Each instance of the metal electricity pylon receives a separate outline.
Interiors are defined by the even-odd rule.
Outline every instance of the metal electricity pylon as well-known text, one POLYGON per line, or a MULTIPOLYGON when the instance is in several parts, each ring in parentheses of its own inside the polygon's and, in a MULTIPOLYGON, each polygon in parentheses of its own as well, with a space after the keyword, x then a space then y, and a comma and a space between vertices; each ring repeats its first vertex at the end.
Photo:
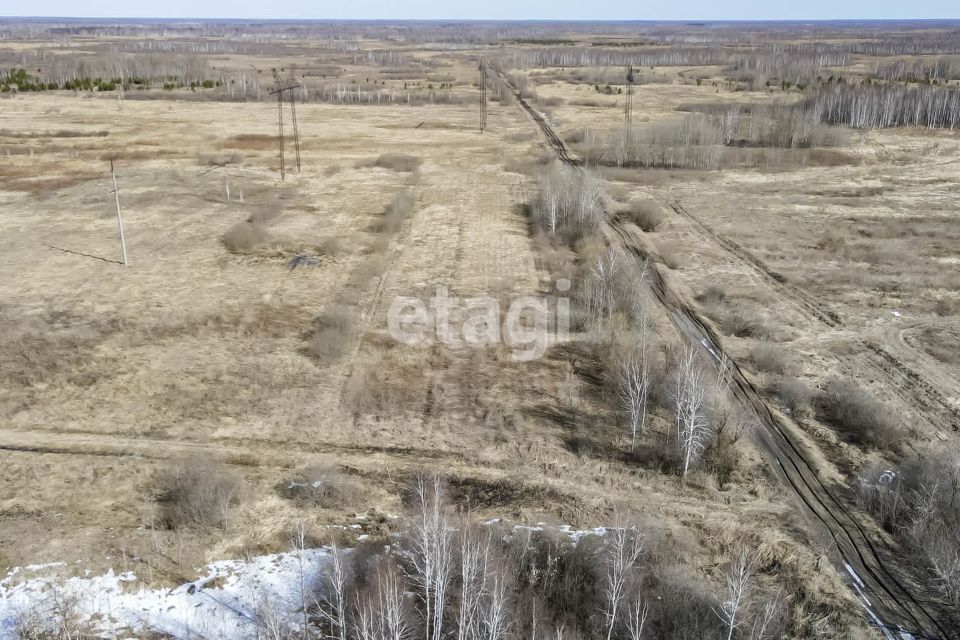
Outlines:
POLYGON ((289 102, 291 111, 294 143, 296 154, 296 163, 298 174, 301 169, 300 147, 295 104, 295 92, 302 86, 292 77, 283 79, 274 68, 273 73, 275 85, 269 94, 278 96, 278 121, 280 163, 281 179, 285 180, 286 169, 285 162, 285 147, 283 113, 283 104, 285 99, 289 102))

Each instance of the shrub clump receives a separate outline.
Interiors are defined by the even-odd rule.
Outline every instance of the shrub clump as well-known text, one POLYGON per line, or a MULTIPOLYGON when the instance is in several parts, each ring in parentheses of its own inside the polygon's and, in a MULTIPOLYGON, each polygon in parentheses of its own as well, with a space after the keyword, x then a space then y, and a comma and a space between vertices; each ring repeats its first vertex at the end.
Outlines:
POLYGON ((790 376, 779 376, 769 383, 767 389, 779 399, 783 408, 796 418, 808 415, 812 409, 812 392, 809 386, 800 380, 790 376))
POLYGON ((232 253, 241 254, 249 253, 267 244, 272 238, 263 225, 247 221, 243 221, 230 227, 222 236, 221 240, 226 249, 232 253))
POLYGON ((374 166, 388 169, 400 172, 412 172, 418 169, 422 162, 420 157, 402 153, 385 153, 380 155, 374 163, 374 166))
POLYGON ((648 199, 638 199, 631 202, 628 209, 625 213, 626 217, 633 222, 644 232, 654 232, 661 226, 666 219, 666 215, 661 207, 656 201, 648 199))
POLYGON ((236 473, 224 465, 196 457, 175 463, 173 467, 159 471, 153 481, 156 502, 160 505, 160 519, 163 525, 171 529, 177 529, 185 526, 197 528, 214 527, 225 527, 235 507, 240 503, 242 494, 242 481, 236 473))
POLYGON ((278 489, 282 497, 311 507, 328 508, 344 508, 356 505, 366 493, 363 483, 333 466, 327 465, 312 465, 301 470, 290 480, 281 484, 278 489))
POLYGON ((759 372, 780 375, 786 373, 792 364, 790 358, 779 346, 767 343, 762 343, 754 346, 749 355, 749 360, 759 372))
POLYGON ((340 358, 352 348, 355 334, 355 309, 348 305, 336 305, 322 313, 313 321, 314 327, 307 344, 306 351, 309 356, 328 362, 340 358))
POLYGON ((827 382, 823 389, 815 396, 814 407, 818 417, 838 430, 850 441, 866 446, 880 449, 892 447, 900 438, 900 420, 890 408, 853 383, 845 380, 834 379, 827 382))

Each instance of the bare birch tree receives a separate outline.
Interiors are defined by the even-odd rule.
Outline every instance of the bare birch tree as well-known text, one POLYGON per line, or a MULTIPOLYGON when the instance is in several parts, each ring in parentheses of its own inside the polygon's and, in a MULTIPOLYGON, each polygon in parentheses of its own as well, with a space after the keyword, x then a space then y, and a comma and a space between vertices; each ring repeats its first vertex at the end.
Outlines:
POLYGON ((643 636, 643 632, 648 618, 649 611, 648 606, 645 602, 638 598, 633 604, 628 613, 627 628, 630 640, 642 640, 643 636))
POLYGON ((409 551, 414 570, 411 577, 419 589, 419 595, 424 607, 424 623, 425 640, 441 640, 443 616, 454 563, 453 553, 455 533, 443 495, 443 484, 439 475, 419 473, 415 482, 416 513, 409 537, 410 547, 409 551))
POLYGON ((604 606, 603 614, 606 625, 606 639, 610 640, 617 622, 619 612, 627 595, 627 582, 630 574, 643 550, 643 539, 635 525, 629 524, 625 517, 618 515, 614 527, 607 530, 605 538, 604 606))
POLYGON ((742 611, 745 607, 752 572, 749 555, 746 548, 742 548, 738 556, 729 568, 726 576, 727 592, 727 598, 721 605, 718 615, 727 627, 727 640, 732 640, 737 629, 743 624, 746 617, 742 611))
POLYGON ((484 592, 482 597, 480 614, 483 629, 482 640, 503 640, 507 633, 509 627, 510 613, 510 600, 512 580, 510 573, 510 568, 503 557, 498 553, 494 555, 488 553, 484 581, 484 592))
POLYGON ((622 357, 617 368, 617 388, 620 404, 627 417, 627 424, 630 437, 630 450, 635 449, 637 437, 643 431, 646 425, 650 385, 649 360, 646 345, 642 343, 637 345, 622 357))
POLYGON ((588 306, 595 325, 599 328, 615 308, 617 285, 624 263, 623 257, 619 249, 610 246, 598 256, 591 269, 591 275, 587 292, 588 306))
POLYGON ((376 600, 375 604, 376 610, 375 627, 379 640, 408 640, 412 637, 413 628, 410 609, 407 603, 405 593, 406 589, 400 572, 392 560, 385 558, 378 563, 375 578, 376 600))
POLYGON ((317 602, 321 620, 327 630, 328 637, 338 640, 347 640, 348 636, 347 604, 348 600, 347 592, 348 580, 345 553, 334 544, 331 549, 331 559, 325 575, 325 586, 317 602))
POLYGON ((680 353, 678 357, 674 395, 677 443, 681 458, 682 475, 685 479, 689 471, 699 460, 708 446, 711 433, 705 410, 705 382, 697 348, 688 344, 680 353))
POLYGON ((781 614, 781 609, 780 598, 775 597, 767 600, 763 605, 761 609, 755 616, 751 627, 750 640, 773 640, 778 632, 777 623, 781 614))
POLYGON ((474 640, 480 636, 480 612, 484 591, 485 574, 490 551, 489 547, 490 539, 474 527, 462 522, 459 536, 461 581, 457 636, 458 640, 474 640))

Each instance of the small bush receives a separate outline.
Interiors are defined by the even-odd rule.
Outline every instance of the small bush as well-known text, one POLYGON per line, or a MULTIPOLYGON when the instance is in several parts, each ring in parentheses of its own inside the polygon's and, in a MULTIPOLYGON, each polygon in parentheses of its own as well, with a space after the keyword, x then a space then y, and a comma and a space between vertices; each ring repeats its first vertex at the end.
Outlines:
POLYGON ((336 256, 342 253, 344 250, 343 244, 339 238, 335 236, 322 236, 317 242, 315 248, 317 254, 327 256, 336 256))
POLYGON ((958 305, 956 302, 943 298, 937 300, 934 306, 934 312, 941 317, 949 317, 957 314, 958 305))
POLYGON ((842 233, 834 227, 829 227, 824 233, 818 241, 815 246, 819 250, 831 252, 837 252, 845 245, 845 239, 842 233))
POLYGON ((718 305, 723 304, 726 300, 726 294, 723 290, 716 286, 710 286, 695 298, 700 303, 706 305, 718 305))
POLYGON ((767 343, 762 343, 753 347, 749 355, 749 360, 759 372, 780 375, 786 373, 791 366, 791 361, 788 355, 784 352, 780 346, 767 343))
POLYGON ((683 267, 683 261, 678 251, 673 246, 663 246, 659 248, 659 254, 663 264, 671 270, 677 270, 683 267))
POLYGON ((768 385, 768 389, 780 400, 784 409, 796 418, 808 415, 812 410, 812 391, 809 386, 796 378, 788 376, 781 376, 776 378, 768 385))
POLYGON ((254 224, 246 221, 233 225, 222 237, 222 241, 227 250, 233 253, 249 253, 262 246, 268 243, 271 238, 269 232, 260 225, 254 224))
POLYGON ((422 159, 416 156, 400 153, 385 153, 380 155, 374 163, 374 166, 389 169, 400 172, 412 172, 419 168, 422 163, 422 159))
POLYGON ((226 154, 206 153, 199 154, 199 162, 207 166, 216 166, 221 167, 233 164, 242 164, 244 160, 244 155, 235 152, 226 154))
POLYGON ((355 336, 356 311, 353 307, 346 305, 336 305, 322 313, 313 321, 313 330, 308 340, 305 352, 310 356, 325 362, 331 362, 340 358, 352 349, 355 336))
POLYGON ((725 315, 721 322, 721 329, 727 335, 742 338, 761 338, 767 336, 768 332, 762 321, 758 318, 752 317, 742 310, 737 310, 725 315))
POLYGON ((325 465, 314 465, 305 468, 299 472, 292 479, 281 484, 278 488, 280 495, 287 499, 300 503, 306 506, 333 509, 357 506, 366 493, 363 483, 333 466, 325 465))
POLYGON ((666 219, 666 215, 661 207, 656 201, 644 199, 638 199, 631 202, 625 215, 639 227, 643 232, 654 232, 666 219))
POLYGON ((176 529, 185 526, 198 528, 211 527, 225 527, 234 508, 241 502, 242 482, 238 475, 225 465, 197 457, 178 462, 171 468, 158 472, 153 480, 156 501, 160 506, 160 521, 169 528, 176 529))
POLYGON ((221 238, 223 244, 230 253, 243 254, 250 253, 272 241, 272 236, 261 222, 250 220, 245 220, 230 227, 221 238))
POLYGON ((703 581, 692 575, 675 568, 666 571, 661 580, 652 614, 653 637, 663 640, 686 640, 692 638, 703 640, 713 639, 720 640, 725 637, 722 624, 715 612, 721 609, 718 597, 705 589, 703 581))
POLYGON ((835 428, 850 441, 866 446, 880 449, 892 447, 900 438, 900 422, 892 409, 849 381, 837 379, 826 382, 823 390, 815 396, 814 407, 818 417, 835 428))

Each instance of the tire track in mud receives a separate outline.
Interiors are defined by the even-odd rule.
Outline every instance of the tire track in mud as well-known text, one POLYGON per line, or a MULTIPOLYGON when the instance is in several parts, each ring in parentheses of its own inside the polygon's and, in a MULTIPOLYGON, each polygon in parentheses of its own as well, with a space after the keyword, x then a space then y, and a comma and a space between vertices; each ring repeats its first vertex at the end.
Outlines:
MULTIPOLYGON (((858 340, 870 366, 891 381, 896 391, 908 406, 918 405, 924 407, 926 414, 924 418, 933 426, 938 428, 938 421, 943 421, 956 431, 960 431, 960 408, 954 406, 942 391, 909 366, 901 361, 886 347, 874 341, 858 340), (911 397, 903 397, 902 391, 909 393, 911 397)), ((845 324, 839 314, 833 310, 829 306, 798 286, 792 284, 781 274, 773 270, 760 259, 731 239, 719 233, 685 208, 678 201, 669 205, 674 212, 690 221, 701 234, 754 269, 759 274, 768 280, 784 297, 811 317, 831 328, 841 327, 845 324)), ((860 367, 838 356, 848 373, 854 376, 860 367)))
MULTIPOLYGON (((921 601, 913 592, 917 591, 916 582, 907 578, 903 570, 892 566, 895 556, 882 539, 873 539, 853 514, 857 512, 846 497, 836 489, 831 490, 821 481, 815 467, 805 454, 796 434, 798 430, 786 417, 773 410, 744 375, 738 364, 724 353, 719 338, 707 325, 695 310, 683 301, 668 285, 656 264, 650 260, 651 287, 683 338, 704 348, 716 363, 722 359, 731 370, 734 393, 743 404, 753 410, 764 429, 757 432, 758 443, 771 459, 775 470, 814 523, 819 522, 835 543, 842 571, 848 575, 852 587, 858 595, 870 621, 890 640, 897 638, 915 638, 938 639, 960 638, 960 633, 944 607, 934 599, 921 601)), ((509 88, 565 165, 578 168, 582 164, 574 159, 547 122, 528 105, 502 73, 497 72, 505 86, 509 88)), ((635 259, 646 261, 647 256, 621 225, 614 221, 608 227, 635 259)))
MULTIPOLYGON (((414 462, 425 460, 462 460, 464 456, 454 451, 407 447, 315 442, 274 442, 249 438, 223 437, 201 441, 195 440, 128 437, 86 431, 70 432, 41 429, 20 429, 0 431, 0 451, 21 452, 43 454, 84 455, 104 457, 132 457, 163 460, 185 453, 204 453, 216 458, 238 459, 247 454, 259 455, 267 454, 286 461, 282 464, 271 465, 258 462, 256 466, 291 466, 297 462, 290 458, 292 443, 297 454, 385 455, 414 462)), ((244 462, 236 462, 241 466, 246 466, 244 462)))
POLYGON ((763 276, 772 281, 780 288, 788 292, 787 297, 809 315, 815 317, 824 324, 830 327, 836 327, 843 324, 840 315, 803 290, 787 281, 786 277, 770 268, 767 264, 732 240, 719 234, 711 227, 682 207, 678 201, 669 205, 675 213, 690 220, 704 235, 744 262, 746 262, 763 276))

